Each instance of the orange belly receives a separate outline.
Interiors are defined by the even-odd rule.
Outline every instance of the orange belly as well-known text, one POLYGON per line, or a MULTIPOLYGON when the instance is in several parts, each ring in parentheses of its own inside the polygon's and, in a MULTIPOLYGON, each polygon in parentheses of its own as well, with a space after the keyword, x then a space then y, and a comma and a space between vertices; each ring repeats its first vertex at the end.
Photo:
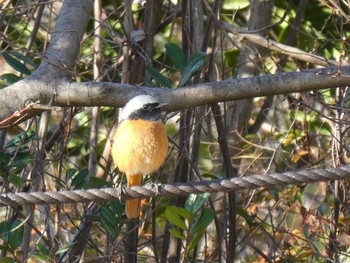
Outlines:
POLYGON ((114 137, 114 142, 112 150, 112 156, 115 163, 121 172, 124 172, 128 175, 133 175, 140 174, 144 175, 149 174, 158 170, 165 160, 168 149, 168 143, 167 134, 164 125, 160 122, 154 122, 142 120, 124 120, 119 126, 114 137))

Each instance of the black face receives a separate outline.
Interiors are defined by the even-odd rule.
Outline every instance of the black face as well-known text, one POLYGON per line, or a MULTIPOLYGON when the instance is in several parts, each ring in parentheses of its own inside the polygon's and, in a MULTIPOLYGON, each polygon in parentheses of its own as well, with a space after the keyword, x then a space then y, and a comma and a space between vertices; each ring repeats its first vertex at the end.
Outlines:
POLYGON ((144 120, 157 121, 161 120, 161 111, 160 104, 158 103, 151 103, 143 105, 143 107, 133 112, 129 115, 128 119, 135 120, 142 119, 144 120))

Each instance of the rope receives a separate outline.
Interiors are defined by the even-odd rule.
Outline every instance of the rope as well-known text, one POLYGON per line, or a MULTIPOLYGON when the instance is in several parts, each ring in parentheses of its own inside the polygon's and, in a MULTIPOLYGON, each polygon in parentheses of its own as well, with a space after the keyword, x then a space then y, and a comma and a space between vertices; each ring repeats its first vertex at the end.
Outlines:
POLYGON ((6 193, 0 194, 0 206, 6 206, 33 205, 38 204, 43 205, 68 203, 89 202, 93 201, 100 202, 105 202, 110 200, 121 199, 141 198, 161 196, 165 197, 182 196, 186 196, 190 194, 194 194, 222 192, 226 193, 238 190, 247 189, 254 189, 264 187, 284 186, 288 184, 295 185, 323 181, 328 181, 346 179, 350 179, 350 165, 337 168, 316 169, 282 173, 275 173, 264 175, 257 174, 243 177, 220 180, 167 184, 154 184, 142 186, 136 186, 124 189, 118 188, 109 188, 82 190, 50 192, 14 193, 6 193))

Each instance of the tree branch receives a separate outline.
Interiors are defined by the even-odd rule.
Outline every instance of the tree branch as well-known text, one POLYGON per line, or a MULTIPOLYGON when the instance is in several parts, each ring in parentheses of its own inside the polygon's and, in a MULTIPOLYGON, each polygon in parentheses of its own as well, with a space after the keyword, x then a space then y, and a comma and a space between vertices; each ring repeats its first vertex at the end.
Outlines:
POLYGON ((38 69, 25 79, 10 86, 0 90, 0 104, 0 128, 15 124, 34 116, 43 111, 30 107, 21 114, 17 114, 22 110, 32 103, 39 101, 44 104, 49 104, 54 97, 55 87, 61 83, 71 79, 73 72, 73 68, 80 51, 81 42, 89 20, 93 2, 93 0, 81 1, 68 0, 64 1, 52 33, 51 41, 47 50, 38 69))
MULTIPOLYGON (((4 128, 24 117, 21 115, 10 118, 8 122, 4 120, 25 107, 24 102, 31 103, 39 100, 41 104, 49 104, 53 106, 103 106, 122 107, 128 100, 137 95, 142 94, 149 94, 159 98, 161 102, 168 103, 163 109, 170 111, 184 109, 216 102, 244 99, 271 95, 292 93, 331 88, 342 87, 350 85, 350 66, 341 67, 341 74, 339 74, 337 67, 332 67, 302 72, 291 72, 237 79, 233 79, 194 85, 183 88, 170 89, 160 88, 153 88, 116 83, 109 83, 105 82, 97 83, 91 82, 81 83, 69 82, 63 79, 47 83, 30 78, 26 79, 1 90, 0 92, 0 128, 4 128), (8 101, 11 100, 12 106, 7 108, 8 101), (18 99, 21 93, 27 94, 26 98, 22 96, 18 99)), ((42 111, 42 108, 35 104, 28 110, 26 118, 34 115, 38 110, 42 111)))
POLYGON ((336 61, 328 59, 318 55, 309 53, 294 47, 279 43, 266 37, 261 36, 257 34, 253 34, 248 31, 243 31, 239 28, 238 28, 233 25, 223 22, 221 22, 221 28, 241 38, 240 41, 244 39, 253 43, 257 45, 268 49, 276 51, 281 54, 290 56, 303 61, 318 65, 325 66, 332 66, 330 65, 336 66, 340 63, 336 61))

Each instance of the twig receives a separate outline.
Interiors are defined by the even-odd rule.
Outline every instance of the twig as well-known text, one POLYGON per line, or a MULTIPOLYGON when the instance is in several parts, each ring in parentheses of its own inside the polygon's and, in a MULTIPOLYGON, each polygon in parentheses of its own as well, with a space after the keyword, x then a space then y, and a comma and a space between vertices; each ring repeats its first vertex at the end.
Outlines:
POLYGON ((40 103, 39 99, 38 101, 30 103, 24 108, 20 110, 13 113, 12 115, 5 119, 1 121, 0 122, 0 126, 3 128, 10 127, 5 125, 7 124, 5 123, 12 121, 10 120, 17 119, 15 122, 11 122, 11 126, 15 125, 18 123, 29 114, 29 111, 32 110, 34 105, 40 104, 40 103))

